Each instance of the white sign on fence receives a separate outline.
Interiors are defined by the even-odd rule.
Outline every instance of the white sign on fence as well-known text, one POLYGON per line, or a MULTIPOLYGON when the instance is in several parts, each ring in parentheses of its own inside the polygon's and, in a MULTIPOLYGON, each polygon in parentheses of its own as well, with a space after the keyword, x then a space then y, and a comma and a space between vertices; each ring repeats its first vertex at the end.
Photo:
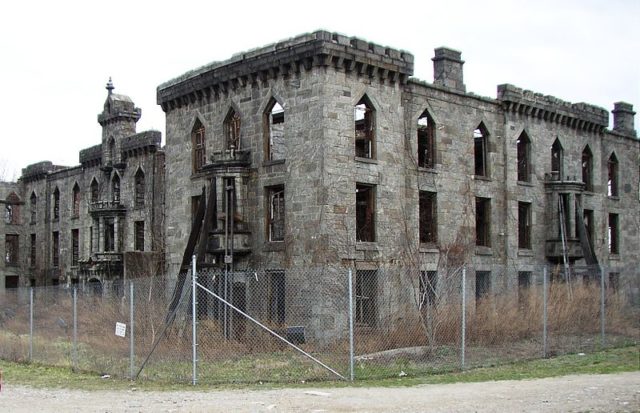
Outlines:
POLYGON ((116 322, 115 333, 116 336, 125 337, 126 333, 126 324, 118 322, 116 322))

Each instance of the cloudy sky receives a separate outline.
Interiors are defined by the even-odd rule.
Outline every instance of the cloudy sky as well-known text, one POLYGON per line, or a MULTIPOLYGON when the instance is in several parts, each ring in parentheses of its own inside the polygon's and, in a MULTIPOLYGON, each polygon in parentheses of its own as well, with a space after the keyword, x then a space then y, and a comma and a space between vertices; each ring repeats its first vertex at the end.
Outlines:
POLYGON ((472 1, 455 0, 399 2, 379 1, 231 1, 157 0, 152 2, 113 0, 106 2, 63 0, 22 0, 2 3, 0 12, 0 178, 16 178, 23 166, 44 160, 63 165, 78 165, 78 150, 100 143, 101 131, 96 119, 106 97, 105 84, 111 75, 117 93, 129 95, 142 112, 137 131, 156 129, 164 132, 164 114, 156 104, 156 86, 189 70, 211 62, 229 58, 232 54, 319 29, 334 31, 411 52, 415 57, 415 77, 431 82, 433 49, 440 46, 448 46, 462 51, 467 91, 495 98, 497 84, 508 83, 573 102, 587 102, 611 110, 615 101, 628 101, 640 113, 640 0, 472 1))

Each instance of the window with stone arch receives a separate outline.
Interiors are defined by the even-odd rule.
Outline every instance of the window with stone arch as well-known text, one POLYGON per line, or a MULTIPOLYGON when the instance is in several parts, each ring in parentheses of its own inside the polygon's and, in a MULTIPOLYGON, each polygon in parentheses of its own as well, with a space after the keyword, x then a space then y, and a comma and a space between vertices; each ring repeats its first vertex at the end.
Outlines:
POLYGON ((482 121, 473 132, 474 150, 474 176, 489 178, 488 157, 488 142, 489 134, 487 128, 482 121))
POLYGON ((619 194, 619 165, 617 157, 613 152, 609 158, 607 164, 607 177, 608 175, 607 184, 607 195, 611 197, 617 197, 619 194))
POLYGON ((373 105, 367 95, 364 95, 354 107, 355 150, 355 156, 367 159, 376 159, 375 123, 375 117, 376 113, 373 105))
POLYGON ((224 147, 228 150, 239 150, 241 147, 240 133, 241 129, 241 119, 238 113, 231 107, 224 121, 224 127, 226 146, 224 147))
POLYGON ((551 150, 551 174, 552 180, 557 180, 559 181, 563 179, 564 150, 558 138, 556 138, 552 145, 551 150))
POLYGON ((20 200, 18 196, 13 192, 7 196, 5 203, 5 223, 14 225, 19 224, 20 220, 20 200))
POLYGON ((434 168, 435 164, 435 122, 426 109, 418 119, 417 126, 418 154, 418 166, 426 168, 434 168))
POLYGON ((522 132, 517 141, 517 180, 521 182, 531 182, 531 166, 530 162, 531 158, 531 142, 526 132, 522 132))
POLYGON ((266 161, 277 161, 286 159, 285 134, 285 112, 283 107, 276 99, 272 97, 269 102, 264 113, 263 120, 265 137, 264 148, 266 161))
POLYGON ((112 200, 115 204, 119 204, 120 202, 120 179, 118 174, 116 173, 113 178, 112 181, 112 200))
POLYGON ((191 133, 192 149, 192 160, 193 172, 195 173, 200 171, 206 163, 206 138, 205 127, 198 118, 194 125, 191 133))
POLYGON ((79 217, 80 213, 80 208, 81 194, 79 186, 76 182, 75 184, 72 191, 72 216, 76 218, 79 217))
POLYGON ((593 155, 590 149, 589 145, 587 145, 582 152, 581 159, 582 180, 585 185, 585 191, 593 191, 593 155))
POLYGON ((140 208, 144 207, 145 203, 145 189, 146 191, 145 182, 145 175, 142 169, 138 168, 134 178, 134 204, 136 208, 140 208))
POLYGON ((54 190, 53 195, 53 206, 52 204, 53 210, 53 220, 58 220, 60 216, 60 192, 57 186, 54 190))
POLYGON ((30 222, 31 224, 35 224, 37 219, 37 197, 34 191, 31 195, 30 198, 30 222))
POLYGON ((93 178, 93 179, 90 186, 90 197, 91 203, 95 203, 99 202, 100 196, 99 184, 95 178, 93 178))

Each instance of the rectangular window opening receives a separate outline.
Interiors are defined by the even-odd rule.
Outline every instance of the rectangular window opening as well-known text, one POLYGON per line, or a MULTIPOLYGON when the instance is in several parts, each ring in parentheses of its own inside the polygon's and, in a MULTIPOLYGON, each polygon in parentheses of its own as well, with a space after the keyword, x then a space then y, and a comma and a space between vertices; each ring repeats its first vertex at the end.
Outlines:
POLYGON ((375 186, 362 184, 356 184, 356 242, 375 242, 375 186))
POLYGON ((486 198, 476 197, 476 245, 479 246, 491 247, 490 238, 490 222, 491 224, 490 216, 491 212, 490 205, 490 199, 486 198))
POLYGON ((376 286, 377 270, 356 270, 356 277, 355 295, 356 303, 356 312, 355 316, 357 325, 363 326, 374 327, 376 318, 376 286))
POLYGON ((419 193, 419 223, 420 243, 430 243, 432 244, 437 242, 437 195, 435 192, 421 191, 419 193))

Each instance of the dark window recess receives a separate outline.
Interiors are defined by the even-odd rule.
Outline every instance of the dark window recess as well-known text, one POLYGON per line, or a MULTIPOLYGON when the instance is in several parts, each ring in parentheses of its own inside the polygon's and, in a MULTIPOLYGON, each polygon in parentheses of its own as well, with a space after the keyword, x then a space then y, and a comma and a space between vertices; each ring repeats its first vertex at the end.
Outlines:
POLYGON ((193 172, 199 172, 206 163, 206 140, 205 129, 201 122, 197 120, 192 131, 192 156, 193 172))
POLYGON ((145 225, 144 221, 135 221, 134 226, 134 232, 135 230, 134 239, 134 250, 139 251, 144 251, 144 241, 145 225))
POLYGON ((521 249, 531 249, 531 204, 524 202, 518 202, 518 247, 521 249))
POLYGON ((80 214, 80 206, 81 196, 80 189, 77 183, 76 183, 73 188, 72 195, 72 216, 77 218, 80 214))
POLYGON ((530 150, 531 145, 530 140, 526 133, 523 132, 520 136, 517 141, 517 180, 523 182, 530 182, 531 171, 530 162, 531 157, 530 150))
POLYGON ((95 203, 99 201, 99 187, 98 183, 94 178, 93 180, 90 187, 91 193, 91 203, 95 203))
POLYGON ((563 148, 559 140, 557 138, 553 144, 551 150, 551 172, 552 180, 563 180, 563 148))
POLYGON ((200 202, 201 196, 192 196, 191 199, 191 220, 192 224, 194 223, 197 216, 197 214, 200 202))
POLYGON ((376 314, 376 286, 377 270, 356 270, 356 277, 355 295, 356 303, 356 312, 355 316, 357 325, 358 324, 371 327, 375 326, 376 314))
POLYGON ((419 191, 419 223, 420 243, 437 243, 437 193, 425 191, 419 191))
POLYGON ((594 249, 594 210, 584 209, 583 212, 583 218, 587 237, 590 245, 594 249))
POLYGON ((285 126, 285 115, 283 107, 274 99, 272 98, 264 115, 265 141, 265 159, 268 161, 284 160, 286 155, 285 150, 285 138, 284 134, 285 126))
POLYGON ((490 239, 490 198, 484 198, 476 197, 476 245, 489 247, 491 246, 490 239))
POLYGON ((135 175, 135 189, 134 198, 135 198, 134 202, 136 208, 140 208, 144 207, 145 203, 145 189, 146 191, 145 182, 145 176, 144 172, 139 168, 135 175))
POLYGON ((30 265, 33 269, 34 268, 36 267, 37 249, 36 238, 36 234, 30 234, 30 265))
POLYGON ((17 266, 19 262, 19 236, 15 234, 5 234, 5 264, 8 266, 17 266))
POLYGON ((241 144, 240 140, 241 120, 239 115, 232 109, 231 109, 225 121, 225 129, 226 145, 226 149, 230 150, 239 149, 241 144))
POLYGON ((284 325, 286 317, 285 296, 286 291, 285 284, 285 272, 282 270, 274 270, 266 272, 269 280, 269 321, 273 324, 280 325, 284 325))
POLYGON ((355 145, 355 156, 358 157, 371 159, 375 159, 375 112, 371 104, 365 95, 356 105, 354 108, 355 145))
POLYGON ((618 188, 618 161, 616 155, 612 154, 608 160, 608 177, 607 186, 608 196, 615 197, 619 195, 618 188))
POLYGON ((609 214, 608 223, 608 243, 609 241, 608 248, 610 254, 619 254, 619 218, 618 214, 609 214))
POLYGON ((106 218, 104 221, 105 228, 104 229, 104 252, 110 252, 115 251, 115 223, 113 218, 106 218))
POLYGON ((34 192, 33 194, 32 192, 30 199, 30 222, 31 224, 35 224, 37 219, 37 197, 34 192))
POLYGON ((525 305, 527 302, 528 294, 531 283, 531 272, 527 271, 519 271, 518 274, 518 301, 521 305, 525 305))
POLYGON ((420 271, 419 290, 420 298, 419 296, 420 308, 424 308, 426 306, 432 306, 436 305, 437 293, 437 271, 420 271))
POLYGON ((475 294, 476 302, 484 298, 486 298, 490 291, 491 285, 491 271, 476 271, 475 280, 476 284, 475 289, 475 294))
POLYGON ((418 120, 417 128, 418 150, 418 167, 433 168, 435 165, 435 123, 426 110, 418 120))
POLYGON ((361 242, 375 242, 375 187, 370 185, 358 184, 356 186, 356 241, 361 242))
POLYGON ((14 289, 19 287, 19 276, 5 276, 5 288, 10 289, 14 289))
POLYGON ((482 123, 473 131, 474 145, 474 173, 476 176, 487 177, 489 176, 488 171, 487 159, 488 143, 488 137, 489 135, 483 123, 482 123))
POLYGON ((284 241, 285 235, 285 209, 284 186, 275 186, 267 189, 268 205, 267 226, 268 236, 268 240, 272 242, 279 241, 284 241))
POLYGON ((57 187, 56 187, 53 194, 53 220, 58 220, 60 215, 60 193, 57 187))
POLYGON ((589 146, 586 146, 582 153, 581 162, 582 176, 582 180, 585 185, 585 190, 589 191, 593 191, 593 156, 589 146))
POLYGON ((120 180, 119 175, 115 174, 112 181, 112 201, 117 204, 120 203, 120 180))
POLYGON ((55 230, 52 234, 52 266, 55 267, 59 267, 60 262, 59 261, 60 245, 59 232, 55 230))
POLYGON ((71 264, 72 266, 76 266, 78 265, 79 257, 79 230, 77 229, 72 229, 71 233, 72 243, 72 251, 71 264))

